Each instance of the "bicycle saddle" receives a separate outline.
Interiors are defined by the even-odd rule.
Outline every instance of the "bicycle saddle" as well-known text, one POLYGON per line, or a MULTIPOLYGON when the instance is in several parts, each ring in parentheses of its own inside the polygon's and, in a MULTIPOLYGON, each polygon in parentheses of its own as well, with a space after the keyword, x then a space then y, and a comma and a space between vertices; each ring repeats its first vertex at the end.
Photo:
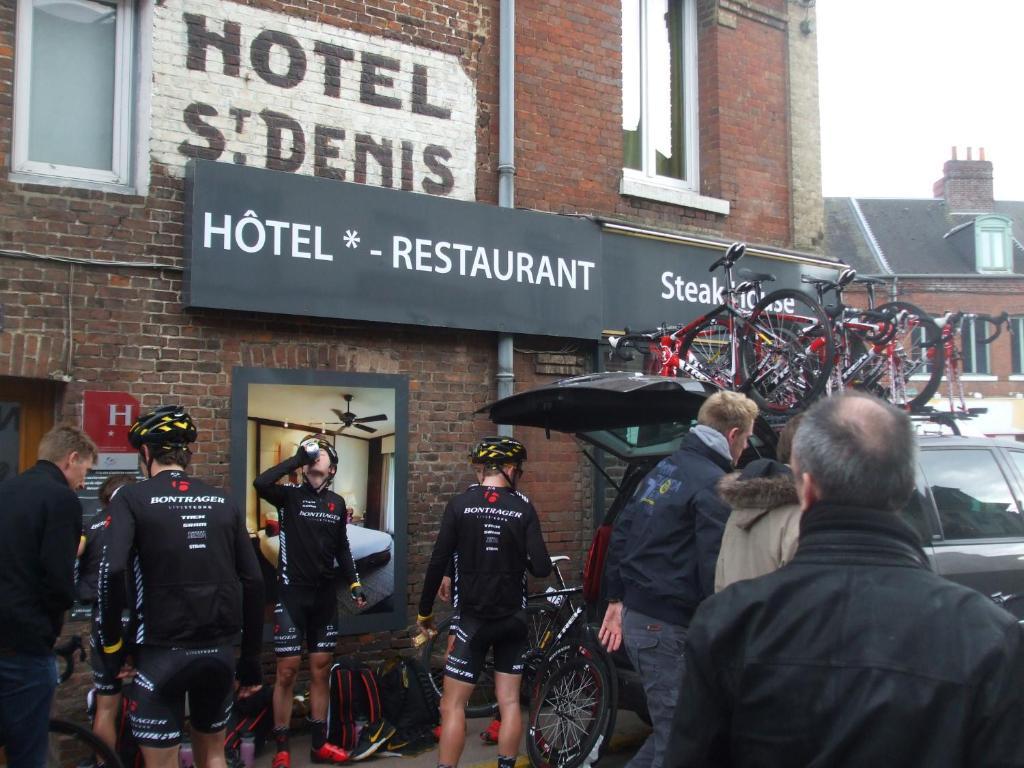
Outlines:
POLYGON ((738 270, 738 276, 744 281, 753 283, 768 282, 776 281, 775 275, 768 273, 760 273, 745 269, 738 270))

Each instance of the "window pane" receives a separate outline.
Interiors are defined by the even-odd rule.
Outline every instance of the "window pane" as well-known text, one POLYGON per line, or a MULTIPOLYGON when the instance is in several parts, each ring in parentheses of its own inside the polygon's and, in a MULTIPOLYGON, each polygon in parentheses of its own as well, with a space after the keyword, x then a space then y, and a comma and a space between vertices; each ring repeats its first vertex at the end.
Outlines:
POLYGON ((640 6, 641 0, 623 0, 622 9, 623 26, 622 53, 623 81, 623 131, 624 167, 638 170, 642 170, 642 90, 640 6))
POLYGON ((649 104, 648 113, 651 126, 651 139, 655 155, 655 174, 680 179, 685 177, 683 143, 682 84, 682 6, 681 0, 648 0, 647 27, 648 50, 647 55, 649 104))
POLYGON ((1021 374, 1024 363, 1024 356, 1022 348, 1022 343, 1024 343, 1024 318, 1012 318, 1010 324, 1010 338, 1012 362, 1012 370, 1014 374, 1021 374))
POLYGON ((935 500, 946 539, 967 539, 1024 536, 1024 523, 1006 481, 991 452, 986 450, 921 451, 920 461, 935 500))
POLYGON ((985 343, 987 337, 988 325, 985 321, 978 320, 973 321, 974 329, 975 365, 974 372, 980 374, 988 374, 990 370, 989 367, 989 345, 985 343))
POLYGON ((30 129, 28 156, 33 161, 111 171, 113 163, 114 83, 116 52, 116 6, 90 0, 67 0, 48 2, 37 0, 32 14, 32 31, 30 129))

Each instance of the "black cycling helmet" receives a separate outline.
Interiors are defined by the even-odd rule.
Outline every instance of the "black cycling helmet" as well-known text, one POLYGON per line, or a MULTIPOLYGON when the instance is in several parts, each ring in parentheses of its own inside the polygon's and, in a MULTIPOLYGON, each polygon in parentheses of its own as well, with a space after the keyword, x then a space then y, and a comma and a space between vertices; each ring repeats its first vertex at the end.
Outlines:
POLYGON ((527 452, 525 447, 515 439, 507 437, 488 437, 481 440, 470 454, 472 464, 482 464, 493 467, 499 467, 506 464, 520 465, 527 460, 527 452))
POLYGON ((195 425, 186 411, 179 406, 163 406, 149 413, 140 415, 130 428, 128 436, 132 448, 139 449, 144 445, 148 445, 157 450, 166 451, 184 447, 196 440, 197 432, 195 425))
POLYGON ((315 440, 322 450, 326 451, 329 457, 331 467, 337 467, 339 462, 338 454, 334 446, 329 440, 327 436, 320 434, 312 434, 307 436, 300 442, 304 443, 309 440, 315 440))

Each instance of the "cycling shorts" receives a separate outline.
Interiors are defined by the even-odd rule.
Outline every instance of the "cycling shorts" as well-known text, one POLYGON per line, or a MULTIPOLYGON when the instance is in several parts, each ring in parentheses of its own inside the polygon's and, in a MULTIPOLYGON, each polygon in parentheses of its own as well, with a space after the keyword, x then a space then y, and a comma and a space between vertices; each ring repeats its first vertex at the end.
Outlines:
POLYGON ((320 589, 281 586, 277 605, 274 614, 274 634, 275 654, 280 657, 301 655, 304 639, 310 653, 333 653, 336 649, 338 620, 337 589, 332 583, 320 589))
POLYGON ((125 689, 132 735, 140 745, 159 747, 175 747, 181 740, 185 711, 185 699, 187 694, 191 727, 203 733, 215 733, 225 728, 231 712, 234 695, 235 655, 233 645, 208 648, 172 648, 141 646, 136 663, 136 674, 132 684, 125 689))
POLYGON ((445 667, 445 676, 464 682, 475 683, 484 666, 488 650, 493 648, 494 668, 496 672, 519 675, 523 673, 524 657, 528 643, 528 632, 524 614, 520 613, 498 619, 483 618, 462 613, 453 616, 448 642, 448 654, 445 667))

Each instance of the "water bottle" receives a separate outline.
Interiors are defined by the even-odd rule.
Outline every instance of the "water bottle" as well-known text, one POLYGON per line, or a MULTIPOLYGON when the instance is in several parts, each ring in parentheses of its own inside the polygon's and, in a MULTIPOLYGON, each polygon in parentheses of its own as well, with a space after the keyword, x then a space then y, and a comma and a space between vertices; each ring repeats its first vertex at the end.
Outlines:
POLYGON ((181 745, 179 752, 179 761, 181 768, 194 768, 194 760, 192 746, 189 740, 185 740, 181 745))
POLYGON ((240 748, 240 757, 246 768, 252 768, 254 763, 256 750, 255 737, 253 734, 246 734, 242 736, 240 748))

